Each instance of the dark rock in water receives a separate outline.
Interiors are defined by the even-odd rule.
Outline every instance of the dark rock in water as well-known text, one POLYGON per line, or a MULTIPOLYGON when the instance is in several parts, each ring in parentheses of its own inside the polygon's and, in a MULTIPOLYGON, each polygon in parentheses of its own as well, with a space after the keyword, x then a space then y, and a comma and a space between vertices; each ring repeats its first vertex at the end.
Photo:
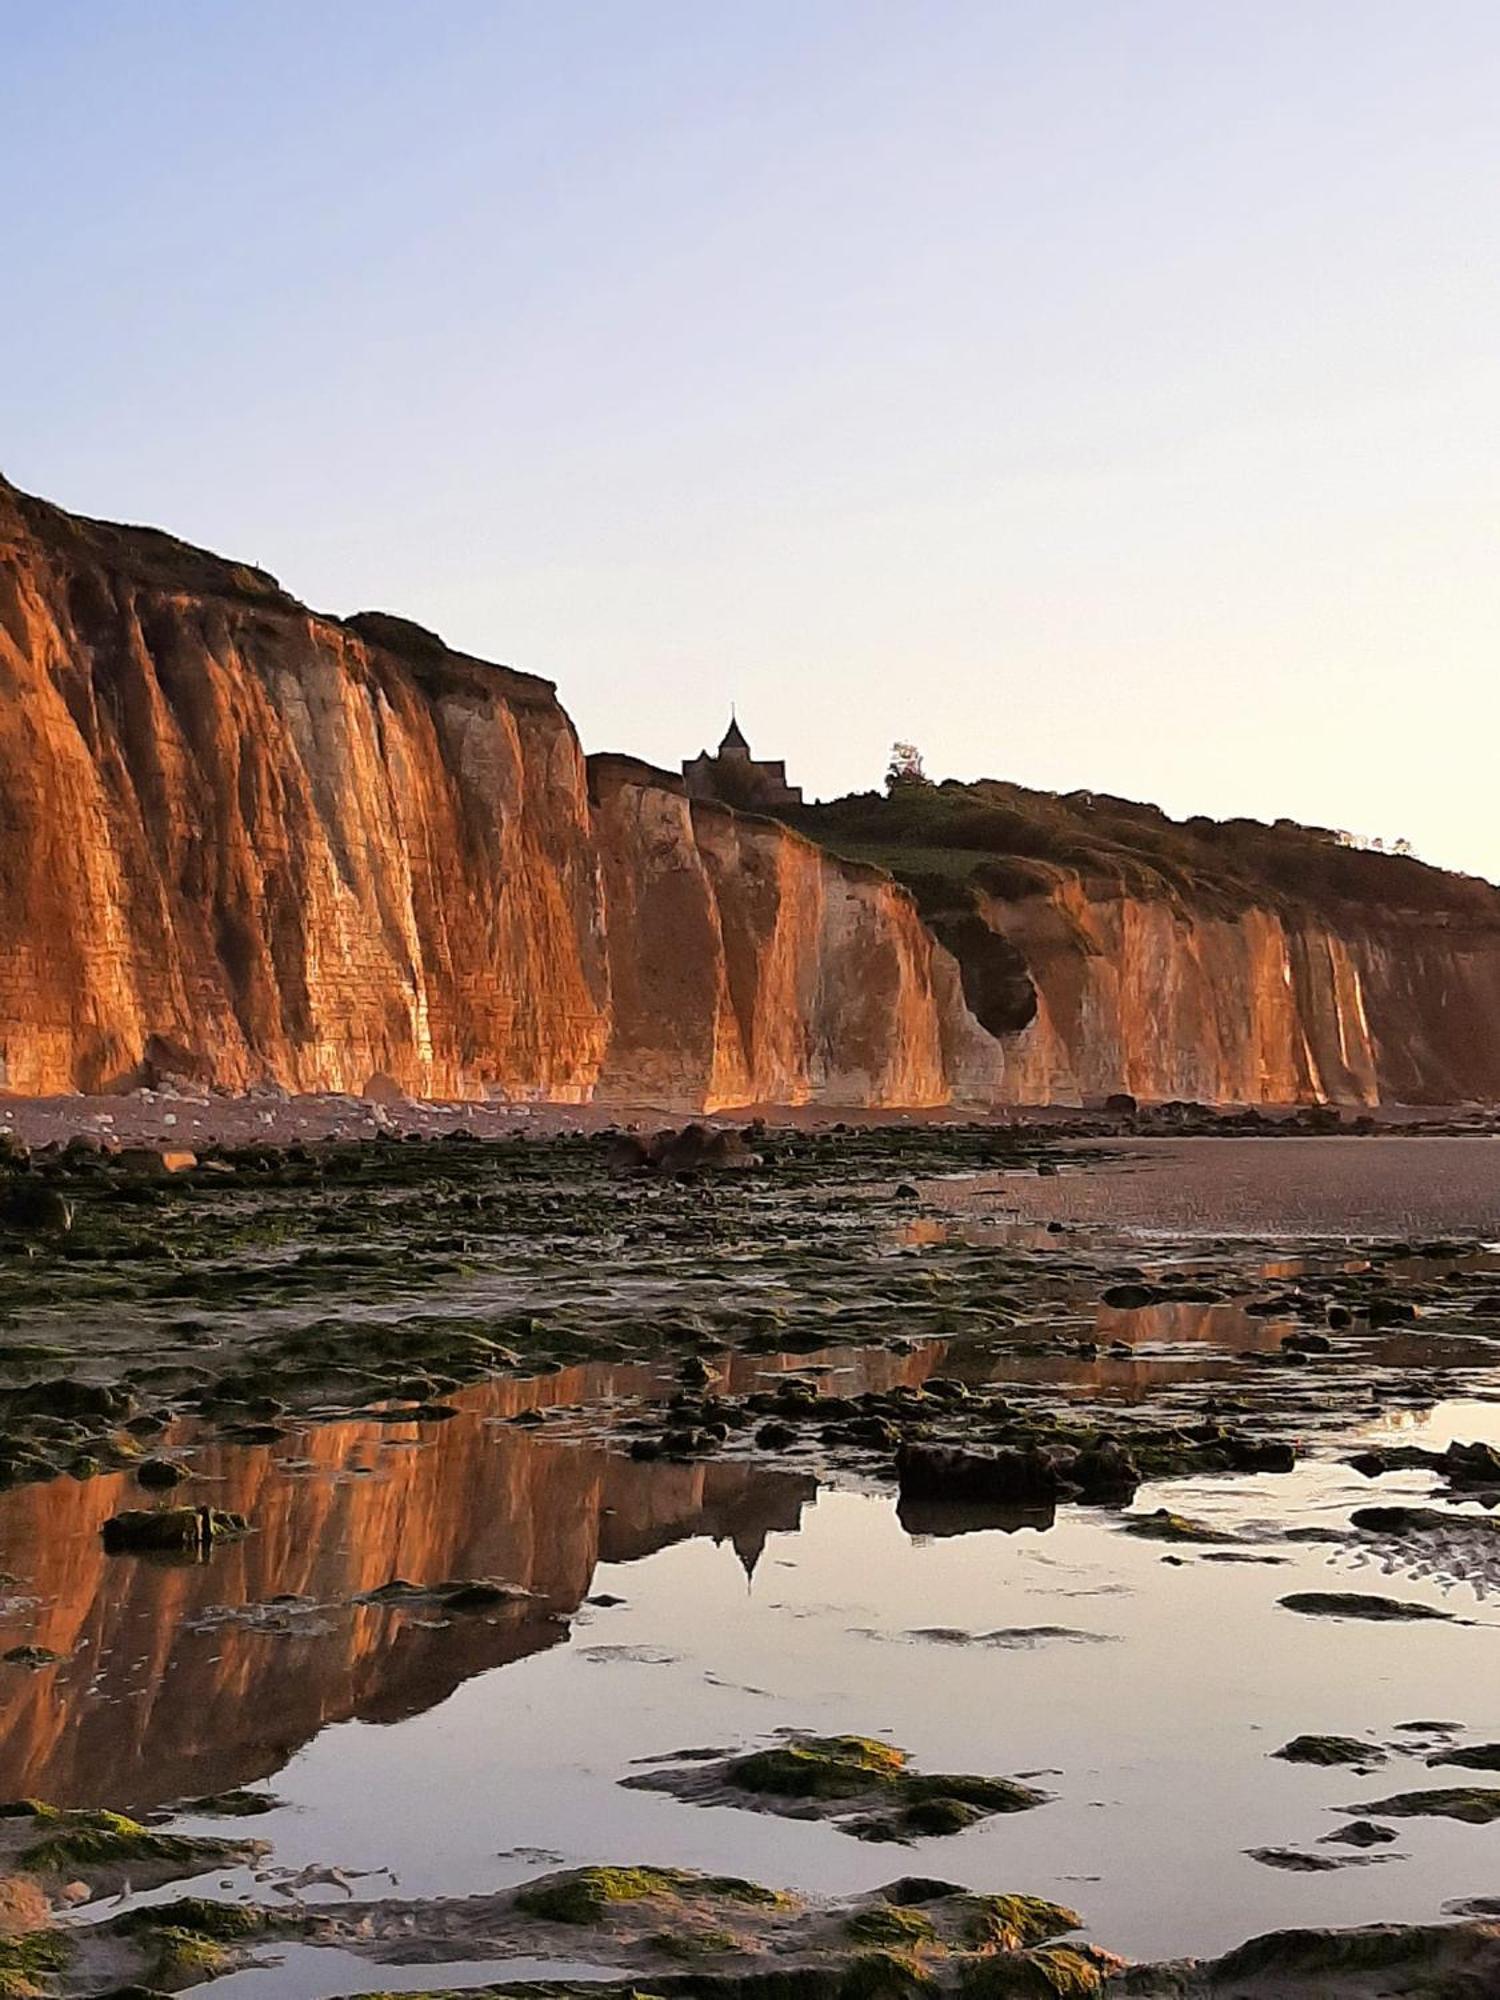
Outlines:
POLYGON ((757 1166, 761 1164, 759 1156, 749 1149, 738 1131, 710 1127, 699 1121, 691 1121, 677 1131, 669 1130, 656 1134, 648 1148, 648 1163, 663 1173, 678 1174, 757 1166))
POLYGON ((1279 1345, 1284 1353, 1307 1355, 1331 1353, 1333 1344, 1326 1335, 1312 1331, 1299 1331, 1283 1336, 1279 1345))
POLYGON ((8 1401, 14 1413, 85 1419, 95 1418, 114 1423, 128 1418, 136 1410, 136 1397, 126 1388, 71 1379, 57 1379, 28 1385, 14 1392, 8 1401))
POLYGON ((0 1223, 20 1233, 46 1235, 63 1235, 72 1230, 74 1218, 73 1206, 56 1189, 30 1176, 21 1176, 15 1180, 0 1201, 0 1223))
POLYGON ((1082 1450, 1067 1469, 1066 1478, 1086 1500, 1126 1499, 1130 1497, 1141 1482, 1142 1474, 1127 1450, 1114 1440, 1106 1440, 1095 1446, 1082 1450))
POLYGON ((761 1448, 771 1450, 783 1449, 796 1442, 799 1434, 793 1426, 783 1421, 773 1419, 760 1426, 754 1434, 754 1442, 761 1448))
POLYGON ((6 1663, 36 1669, 59 1662, 64 1657, 49 1647, 31 1644, 21 1644, 9 1648, 0 1658, 6 1663))
POLYGON ((1126 1092, 1114 1092, 1106 1096, 1103 1107, 1105 1114, 1113 1116, 1135 1116, 1138 1109, 1137 1100, 1133 1094, 1126 1092))
POLYGON ((1445 1610, 1419 1603, 1382 1597, 1371 1593, 1314 1591, 1291 1594, 1278 1600, 1283 1607, 1308 1615, 1365 1620, 1375 1622, 1449 1620, 1454 1615, 1445 1610))
POLYGON ((1429 1766, 1451 1766, 1500 1772, 1500 1743, 1491 1742, 1469 1746, 1460 1746, 1429 1755, 1426 1760, 1429 1766))
POLYGON ((1364 1765, 1384 1761, 1388 1753, 1380 1746, 1349 1737, 1323 1734, 1305 1734, 1294 1738, 1271 1754, 1284 1761, 1324 1766, 1345 1765, 1364 1765))
POLYGON ((1291 1443, 1281 1440, 1251 1437, 1242 1433, 1229 1433, 1222 1441, 1222 1447, 1228 1456, 1232 1469, 1243 1472, 1259 1471, 1281 1473, 1293 1471, 1296 1464, 1296 1449, 1291 1443))
POLYGON ((1470 1824, 1488 1824, 1500 1818, 1500 1788, 1473 1786, 1457 1786, 1399 1793, 1383 1800, 1365 1802, 1344 1809, 1348 1811, 1390 1817, 1435 1817, 1455 1819, 1470 1824))
POLYGON ((216 1540, 247 1533, 251 1525, 245 1516, 204 1506, 149 1510, 126 1510, 105 1521, 101 1530, 105 1552, 150 1551, 173 1552, 207 1552, 216 1540))
POLYGON ((1209 1995, 1262 2000, 1273 1994, 1303 2000, 1397 1992, 1438 2000, 1438 1994, 1484 1996, 1495 1992, 1500 1975, 1500 1944, 1491 1928, 1478 1925, 1468 1934, 1450 1924, 1411 1924, 1382 1923, 1346 1930, 1311 1928, 1281 1930, 1255 1937, 1219 1958, 1195 1965, 1192 1990, 1209 1995))
POLYGON ((1376 1329, 1415 1322, 1417 1315, 1416 1306, 1409 1301, 1383 1297, 1377 1297, 1371 1301, 1368 1310, 1369 1325, 1376 1329))
POLYGON ((1176 1542, 1205 1543, 1231 1542, 1238 1538, 1231 1532, 1218 1530, 1206 1523, 1176 1514, 1165 1508, 1158 1508, 1151 1513, 1129 1518, 1123 1523, 1127 1532, 1138 1537, 1176 1542))
POLYGON ((1144 1283, 1121 1283, 1107 1287, 1101 1295, 1101 1301, 1105 1306, 1119 1310, 1139 1310, 1158 1302, 1161 1296, 1160 1288, 1144 1283))
POLYGON ((174 1487, 186 1480, 189 1475, 186 1467, 174 1461, 162 1458, 147 1458, 139 1463, 135 1471, 136 1482, 145 1488, 162 1490, 174 1487))
POLYGON ((906 1876, 884 1885, 876 1892, 883 1901, 897 1907, 909 1907, 968 1894, 961 1886, 935 1877, 906 1876))
POLYGON ((1322 1837, 1322 1842, 1349 1845, 1362 1848, 1394 1843, 1398 1837, 1395 1831, 1366 1819, 1359 1819, 1322 1837))
POLYGON ((1476 1441, 1468 1444, 1454 1442, 1443 1455, 1443 1464, 1449 1478, 1455 1485, 1500 1486, 1500 1450, 1487 1442, 1476 1441))
POLYGON ((1354 1857, 1317 1855, 1294 1849, 1261 1847, 1245 1850, 1249 1857, 1266 1866, 1294 1872, 1331 1872, 1349 1863, 1354 1857))
POLYGON ((978 1451, 950 1445, 906 1443, 896 1453, 896 1472, 903 1498, 930 1499, 1046 1506, 1055 1502, 1061 1488, 1056 1467, 1045 1454, 1034 1448, 1000 1447, 992 1451, 978 1451))
POLYGON ((1326 1309, 1326 1322, 1333 1330, 1343 1330, 1352 1326, 1353 1316, 1348 1307, 1338 1303, 1330 1303, 1326 1309))
POLYGON ((1407 1538, 1423 1535, 1461 1532, 1476 1535, 1484 1539, 1500 1540, 1500 1520, 1457 1513, 1447 1513, 1432 1508, 1391 1504, 1356 1509, 1351 1516, 1352 1525, 1363 1532, 1407 1538))

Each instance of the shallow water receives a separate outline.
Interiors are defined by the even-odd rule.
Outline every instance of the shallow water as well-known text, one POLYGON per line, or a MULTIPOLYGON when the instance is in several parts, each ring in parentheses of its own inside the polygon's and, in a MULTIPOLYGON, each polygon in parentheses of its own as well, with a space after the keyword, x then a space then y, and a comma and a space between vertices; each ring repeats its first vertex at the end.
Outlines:
MULTIPOLYGON (((1082 1909, 1092 1936, 1132 1955, 1218 1950, 1269 1926, 1437 1916, 1445 1899, 1493 1889, 1494 1828, 1409 1820, 1376 1864, 1305 1876, 1264 1867, 1245 1848, 1316 1845, 1358 1801, 1461 1777, 1404 1754, 1367 1777, 1276 1762, 1268 1753, 1295 1733, 1326 1730, 1390 1743, 1403 1720, 1449 1717, 1475 1738, 1500 1737, 1500 1603, 1279 1536, 1288 1525, 1340 1525, 1361 1501, 1430 1487, 1420 1472, 1369 1482, 1327 1458, 1280 1478, 1203 1478, 1140 1491, 1134 1512, 1165 1503, 1248 1538, 1235 1552, 1277 1562, 1229 1562, 1126 1535, 1115 1514, 1067 1507, 1049 1529, 914 1535, 886 1493, 831 1489, 781 1463, 638 1464, 599 1445, 503 1421, 534 1398, 560 1405, 607 1386, 568 1370, 537 1382, 488 1385, 448 1424, 311 1428, 288 1449, 204 1447, 199 1462, 222 1503, 251 1511, 260 1532, 192 1567, 100 1554, 97 1522, 123 1500, 119 1481, 62 1482, 0 1496, 0 1551, 29 1574, 2 1628, 73 1656, 40 1673, 4 1668, 0 1790, 136 1807, 268 1779, 281 1807, 243 1824, 186 1815, 173 1824, 205 1833, 235 1825, 273 1843, 272 1875, 311 1866, 393 1871, 403 1895, 480 1893, 562 1865, 607 1859, 712 1867, 826 1894, 869 1889, 903 1870, 1049 1895, 1082 1909), (901 1849, 862 1845, 828 1826, 705 1808, 619 1785, 641 1762, 688 1746, 749 1744, 782 1727, 886 1733, 927 1769, 1039 1775, 1053 1804, 901 1849), (1482 1623, 1376 1626, 1303 1618, 1276 1604, 1290 1590, 1363 1587, 1444 1605, 1482 1623), (536 1594, 485 1618, 348 1602, 397 1574, 417 1582, 496 1575, 536 1594)), ((1478 1401, 1385 1417, 1365 1434, 1442 1444, 1448 1435, 1500 1437, 1500 1406, 1478 1401)), ((349 1969, 299 1948, 296 1985, 226 1984, 236 1994, 349 1991, 349 1969)), ((940 1355, 828 1356, 857 1379, 921 1377, 940 1355)), ((266 1896, 268 1881, 240 1873, 228 1892, 266 1896)), ((360 1896, 392 1891, 383 1877, 354 1884, 360 1896)), ((612 1386, 635 1391, 643 1370, 623 1370, 612 1386)))

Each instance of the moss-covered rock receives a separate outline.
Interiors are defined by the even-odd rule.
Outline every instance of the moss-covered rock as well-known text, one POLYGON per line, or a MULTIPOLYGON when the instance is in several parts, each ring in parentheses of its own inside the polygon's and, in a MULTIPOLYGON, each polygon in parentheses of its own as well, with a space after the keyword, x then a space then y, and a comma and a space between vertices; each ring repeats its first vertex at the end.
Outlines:
POLYGON ((1487 1824, 1500 1818, 1500 1787, 1458 1786, 1403 1792, 1382 1800, 1365 1802, 1344 1810, 1385 1817, 1443 1817, 1473 1824, 1487 1824))
POLYGON ((911 1950, 937 1942, 938 1932, 933 1919, 919 1908, 878 1903, 855 1912, 846 1920, 845 1929, 850 1939, 861 1945, 888 1946, 904 1950, 911 1950))
POLYGON ((1303 1734, 1292 1739, 1271 1754, 1278 1759, 1290 1762, 1323 1766, 1362 1765, 1383 1761, 1388 1753, 1381 1747, 1356 1738, 1327 1734, 1303 1734))
POLYGON ((582 1925, 599 1922, 614 1906, 659 1900, 676 1902, 686 1896, 770 1907, 786 1900, 777 1892, 738 1877, 701 1875, 692 1871, 648 1866, 596 1866, 545 1879, 518 1892, 515 1906, 526 1914, 553 1922, 582 1925))
POLYGON ((33 1930, 20 1935, 0 1936, 0 2000, 32 2000, 51 1991, 53 1979, 67 1969, 73 1955, 73 1945, 66 1936, 51 1930, 33 1930))
POLYGON ((728 1782, 745 1791, 795 1798, 836 1799, 862 1795, 896 1780, 905 1770, 908 1754, 892 1746, 867 1737, 852 1736, 806 1737, 734 1760, 727 1770, 728 1782))

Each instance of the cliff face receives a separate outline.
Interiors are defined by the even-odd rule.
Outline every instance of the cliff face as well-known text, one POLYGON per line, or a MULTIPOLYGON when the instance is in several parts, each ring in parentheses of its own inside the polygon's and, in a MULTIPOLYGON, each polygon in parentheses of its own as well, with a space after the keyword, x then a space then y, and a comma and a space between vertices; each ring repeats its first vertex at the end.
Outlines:
POLYGON ((418 1096, 630 1100, 678 1110, 773 1102, 884 1106, 1071 1101, 1113 1091, 1228 1102, 1500 1100, 1500 891, 1302 828, 1169 821, 1154 809, 1079 793, 1063 800, 994 783, 913 788, 796 812, 794 828, 685 797, 681 782, 619 757, 585 761, 550 684, 453 653, 417 626, 373 613, 342 621, 309 612, 267 577, 156 533, 75 519, 0 482, 0 1089, 24 1095, 113 1087, 181 1066, 218 1085, 361 1091, 382 1077, 418 1096))
POLYGON ((1410 915, 1374 928, 1344 915, 1344 927, 1258 907, 1231 916, 1123 896, 1097 897, 1073 881, 1045 896, 1012 901, 981 897, 984 922, 1019 949, 1035 989, 1035 1015, 1025 1028, 998 1037, 964 1035, 949 1052, 961 1095, 1017 1102, 1078 1102, 1123 1089, 1145 1101, 1183 1098, 1215 1103, 1451 1103, 1500 1099, 1500 935, 1410 915))
POLYGON ((1244 1104, 1500 1102, 1500 890, 1399 857, 1360 850, 1319 829, 1250 823, 1172 822, 1153 808, 1083 794, 1061 799, 992 783, 925 788, 902 799, 853 798, 797 817, 841 853, 883 861, 912 887, 925 917, 954 957, 937 965, 939 988, 956 976, 968 1011, 944 994, 945 1062, 958 1098, 983 1102, 1074 1103, 1125 1090, 1142 1099, 1244 1104))
POLYGON ((357 1090, 382 1071, 413 1092, 465 1096, 490 1085, 566 1099, 587 1095, 598 1073, 607 1029, 608 989, 582 758, 549 684, 458 657, 399 620, 344 624, 309 614, 260 573, 229 565, 156 534, 82 522, 0 487, 0 1084, 16 1093, 98 1088, 134 1075, 154 1036, 198 1053, 216 1081, 357 1090))
POLYGON ((590 759, 597 845, 603 869, 613 1008, 612 1033, 600 1084, 600 1094, 622 1102, 670 1102, 683 1096, 709 1107, 757 1102, 924 1106, 948 1101, 944 1008, 963 1008, 954 988, 934 985, 934 946, 909 896, 880 870, 842 863, 780 825, 686 797, 681 783, 625 758, 590 759))

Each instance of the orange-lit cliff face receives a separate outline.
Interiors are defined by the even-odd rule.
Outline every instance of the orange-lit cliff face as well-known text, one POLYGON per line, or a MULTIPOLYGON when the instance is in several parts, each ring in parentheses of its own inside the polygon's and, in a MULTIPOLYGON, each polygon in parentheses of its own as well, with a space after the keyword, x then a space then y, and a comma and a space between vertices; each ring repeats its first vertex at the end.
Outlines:
POLYGON ((229 1086, 269 1077, 295 1088, 361 1089, 379 1071, 419 1093, 466 1096, 491 1085, 569 1100, 592 1089, 607 1038, 608 990, 583 768, 575 737, 548 684, 456 656, 399 621, 371 621, 368 633, 309 613, 264 578, 151 533, 82 523, 0 485, 0 1082, 18 1094, 96 1087, 133 1075, 155 1034, 197 1051, 229 1086))
POLYGON ((586 1099, 597 1090, 683 1108, 762 1100, 903 1105, 943 1103, 947 1092, 931 978, 932 945, 905 894, 876 872, 833 862, 793 833, 647 787, 611 785, 592 820, 582 756, 550 684, 450 653, 432 636, 393 618, 323 619, 290 599, 268 578, 150 532, 82 522, 0 486, 0 1089, 32 1095, 129 1083, 162 1044, 220 1084, 360 1091, 380 1076, 419 1096, 586 1099))
MULTIPOLYGON (((908 895, 878 868, 838 858, 784 826, 683 797, 680 783, 620 757, 585 761, 550 684, 456 654, 399 618, 314 615, 264 576, 154 533, 77 520, 0 483, 0 1091, 40 1094, 123 1085, 188 1058, 213 1083, 359 1091, 381 1077, 418 1096, 634 1101, 676 1110, 762 1102, 868 1106, 1073 1102, 1113 1091, 1231 1103, 1500 1101, 1500 893, 1417 870, 1451 889, 1411 908, 1402 887, 1417 864, 1365 857, 1377 871, 1353 902, 1320 888, 1290 897, 1241 869, 1231 897, 1174 888, 1130 843, 1190 833, 1128 806, 1104 870, 1066 858, 1093 823, 1068 801, 1043 800, 1063 862, 1010 892, 977 887, 959 925, 928 933, 908 895)), ((854 826, 917 884, 936 831, 854 826)), ((803 815, 834 846, 850 832, 847 801, 803 815)), ((930 794, 959 814, 985 786, 930 794)), ((1030 807, 1005 819, 1035 837, 1030 807)))
POLYGON ((1183 1099, 1226 1104, 1500 1102, 1500 928, 1440 913, 1330 909, 1327 915, 1254 907, 1231 913, 1089 887, 1076 878, 1057 882, 1048 894, 1013 900, 978 897, 985 923, 1019 948, 1036 993, 1036 1014, 1027 1027, 993 1040, 961 1023, 950 1049, 950 1066, 963 1097, 1026 1103, 1077 1102, 1122 1089, 1145 1101, 1183 1099))
POLYGON ((934 981, 935 947, 907 893, 879 870, 836 861, 817 846, 779 825, 684 796, 681 784, 626 758, 590 759, 597 839, 604 875, 613 1015, 600 1093, 622 1102, 690 1100, 709 1106, 758 1103, 931 1106, 948 1102, 949 1080, 942 1046, 946 1009, 965 1013, 954 988, 934 981))

